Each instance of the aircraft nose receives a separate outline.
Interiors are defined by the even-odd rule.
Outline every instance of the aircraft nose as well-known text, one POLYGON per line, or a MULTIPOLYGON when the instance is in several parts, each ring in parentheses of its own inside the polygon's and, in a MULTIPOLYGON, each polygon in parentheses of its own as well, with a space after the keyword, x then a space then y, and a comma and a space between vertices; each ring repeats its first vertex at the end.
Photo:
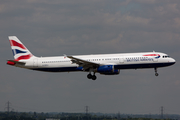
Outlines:
POLYGON ((174 64, 176 63, 175 59, 172 58, 171 62, 174 64))

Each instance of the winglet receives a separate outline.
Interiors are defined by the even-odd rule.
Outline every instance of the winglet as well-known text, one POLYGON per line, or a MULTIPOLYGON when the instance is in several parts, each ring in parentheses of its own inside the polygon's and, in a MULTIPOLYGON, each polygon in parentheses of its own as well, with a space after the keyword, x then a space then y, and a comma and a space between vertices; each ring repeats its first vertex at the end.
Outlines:
POLYGON ((67 59, 67 55, 65 54, 63 54, 65 59, 66 57, 67 59))

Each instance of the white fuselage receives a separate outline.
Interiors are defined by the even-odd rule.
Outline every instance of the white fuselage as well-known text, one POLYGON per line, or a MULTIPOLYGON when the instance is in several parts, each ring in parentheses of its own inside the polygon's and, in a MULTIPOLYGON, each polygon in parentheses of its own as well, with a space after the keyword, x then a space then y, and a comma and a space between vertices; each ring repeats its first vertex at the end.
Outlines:
MULTIPOLYGON (((81 55, 73 56, 73 57, 77 58, 94 63, 96 63, 102 65, 113 65, 115 69, 130 69, 149 68, 155 68, 169 66, 175 63, 175 60, 166 54, 158 52, 146 52, 142 53, 134 53, 114 54, 107 54, 87 55, 81 55), (158 54, 159 56, 160 57, 156 58, 158 56, 151 56, 154 54, 158 54)), ((84 69, 79 65, 72 62, 72 59, 69 58, 65 56, 61 56, 57 57, 33 57, 27 61, 26 59, 25 63, 26 62, 25 66, 17 66, 31 69, 36 70, 51 72, 64 72, 79 71, 83 71, 84 69)))

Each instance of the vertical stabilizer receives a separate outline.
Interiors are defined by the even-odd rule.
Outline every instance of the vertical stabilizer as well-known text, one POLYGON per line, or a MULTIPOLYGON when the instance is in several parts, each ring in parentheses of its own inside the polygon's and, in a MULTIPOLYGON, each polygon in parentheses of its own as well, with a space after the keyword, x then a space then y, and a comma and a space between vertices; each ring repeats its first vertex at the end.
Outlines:
POLYGON ((9 39, 11 47, 14 57, 15 60, 17 61, 21 60, 25 60, 30 59, 33 55, 32 54, 23 44, 16 36, 9 36, 9 39))

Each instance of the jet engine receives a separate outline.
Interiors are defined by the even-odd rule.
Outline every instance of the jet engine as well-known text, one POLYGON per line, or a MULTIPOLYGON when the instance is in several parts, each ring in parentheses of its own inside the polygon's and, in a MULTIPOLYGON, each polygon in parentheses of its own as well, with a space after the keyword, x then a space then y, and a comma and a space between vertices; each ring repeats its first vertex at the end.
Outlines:
POLYGON ((99 74, 110 75, 116 75, 120 73, 120 70, 118 69, 114 69, 114 65, 102 65, 104 66, 100 66, 97 68, 97 72, 101 73, 99 74))

